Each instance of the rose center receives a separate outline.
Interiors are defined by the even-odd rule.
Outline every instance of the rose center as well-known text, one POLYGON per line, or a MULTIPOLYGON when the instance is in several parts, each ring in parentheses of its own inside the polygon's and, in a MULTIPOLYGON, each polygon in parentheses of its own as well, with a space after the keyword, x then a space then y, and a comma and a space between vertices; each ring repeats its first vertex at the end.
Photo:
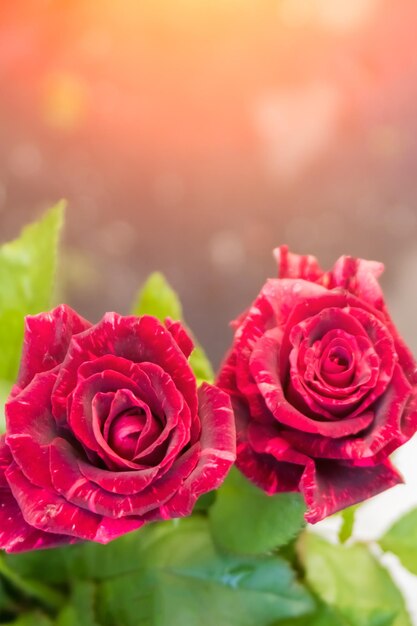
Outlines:
POLYGON ((123 458, 131 460, 135 455, 138 439, 146 423, 146 414, 142 409, 136 408, 124 412, 115 417, 111 425, 108 436, 108 443, 115 452, 123 458))
POLYGON ((349 354, 347 354, 347 350, 341 347, 337 347, 332 349, 327 356, 323 364, 323 372, 330 372, 335 373, 347 369, 350 364, 349 354))
POLYGON ((317 362, 316 371, 324 384, 340 388, 348 386, 352 382, 355 372, 355 357, 351 348, 346 340, 336 336, 323 351, 317 362))

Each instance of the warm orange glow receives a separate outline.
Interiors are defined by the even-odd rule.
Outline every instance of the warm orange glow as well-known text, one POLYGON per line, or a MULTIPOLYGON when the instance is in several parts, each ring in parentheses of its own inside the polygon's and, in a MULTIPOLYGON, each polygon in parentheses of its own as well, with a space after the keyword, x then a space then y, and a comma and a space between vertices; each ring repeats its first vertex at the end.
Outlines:
POLYGON ((32 110, 40 123, 57 131, 74 132, 111 138, 112 145, 146 155, 146 159, 173 160, 193 166, 196 161, 237 163, 242 158, 256 161, 279 178, 297 175, 323 154, 343 124, 352 102, 357 106, 372 97, 375 81, 390 81, 404 69, 402 43, 398 41, 395 56, 389 46, 380 49, 379 59, 385 69, 374 78, 369 51, 379 43, 389 25, 378 21, 382 0, 282 0, 254 3, 247 0, 158 1, 148 2, 97 0, 38 2, 33 1, 4 4, 0 9, 0 70, 13 84, 15 93, 31 92, 31 99, 20 98, 21 106, 32 110), (340 36, 360 51, 347 65, 340 55, 340 36))
POLYGON ((86 89, 82 82, 77 76, 61 73, 58 73, 47 76, 44 82, 41 106, 44 120, 47 124, 57 128, 70 130, 81 123, 86 104, 85 101, 85 95, 86 89))
POLYGON ((342 0, 282 0, 278 5, 279 14, 285 23, 294 26, 307 26, 316 25, 330 29, 345 31, 359 28, 368 20, 372 18, 380 0, 349 0, 349 2, 342 0))
POLYGON ((417 3, 374 0, 15 0, 0 3, 0 212, 2 231, 12 234, 33 211, 63 196, 69 197, 69 243, 75 250, 68 275, 69 291, 93 319, 106 307, 127 310, 132 294, 147 271, 163 268, 189 302, 204 313, 196 321, 196 332, 214 332, 207 340, 218 356, 225 341, 205 318, 222 314, 221 327, 249 301, 270 269, 269 250, 280 242, 321 256, 325 265, 344 252, 380 258, 393 253, 393 240, 401 255, 403 238, 415 242, 415 122, 417 49, 415 33, 417 3), (92 265, 93 295, 77 275, 83 263, 92 265))

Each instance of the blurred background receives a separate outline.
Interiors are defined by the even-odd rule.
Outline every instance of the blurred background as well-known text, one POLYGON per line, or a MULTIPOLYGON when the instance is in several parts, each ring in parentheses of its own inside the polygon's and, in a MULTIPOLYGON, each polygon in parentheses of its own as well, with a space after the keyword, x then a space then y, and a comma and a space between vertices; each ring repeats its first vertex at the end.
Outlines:
MULTIPOLYGON (((155 269, 164 271, 182 298, 187 320, 217 366, 232 336, 227 323, 245 308, 267 277, 277 273, 271 254, 272 247, 287 242, 296 252, 316 254, 327 267, 342 253, 383 260, 388 268, 383 279, 391 311, 403 335, 417 354, 417 112, 417 3, 413 0, 177 0, 15 0, 0 3, 0 232, 2 241, 16 235, 20 227, 62 196, 69 200, 62 267, 63 298, 94 322, 107 310, 128 311, 140 283, 155 269)), ((417 503, 416 439, 400 450, 397 461, 408 482, 365 504, 358 515, 356 537, 365 541, 376 537, 399 515, 417 503)), ((403 570, 391 555, 383 556, 405 593, 417 626, 417 579, 403 570)), ((331 537, 332 519, 314 528, 331 537)))
POLYGON ((217 365, 231 336, 227 325, 253 298, 266 277, 276 273, 270 250, 284 241, 299 252, 316 254, 325 266, 344 253, 382 260, 388 265, 384 281, 394 318, 412 347, 416 350, 417 282, 417 142, 417 43, 416 38, 417 4, 412 0, 238 0, 122 0, 16 0, 0 4, 0 232, 2 241, 15 235, 20 227, 62 196, 69 200, 62 272, 65 300, 94 321, 106 310, 127 312, 140 283, 154 268, 164 271, 183 299, 187 320, 217 365))

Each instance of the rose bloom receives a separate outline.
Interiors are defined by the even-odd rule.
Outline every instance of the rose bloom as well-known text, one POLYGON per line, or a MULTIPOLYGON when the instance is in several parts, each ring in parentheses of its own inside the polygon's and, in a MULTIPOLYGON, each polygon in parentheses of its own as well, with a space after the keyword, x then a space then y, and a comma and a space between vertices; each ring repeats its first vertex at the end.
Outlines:
POLYGON ((364 500, 403 481, 388 459, 389 455, 413 435, 417 427, 416 394, 416 363, 401 339, 386 309, 378 278, 384 268, 380 263, 341 256, 330 272, 324 272, 314 257, 291 254, 285 246, 275 251, 279 266, 279 279, 269 279, 252 305, 235 323, 236 331, 233 346, 220 371, 218 385, 231 395, 236 417, 237 439, 237 467, 252 481, 269 494, 299 490, 304 496, 307 507, 306 520, 313 523, 341 509, 364 500))
POLYGON ((189 515, 200 494, 216 488, 221 483, 235 458, 235 431, 229 397, 217 388, 205 383, 197 390, 195 377, 187 360, 194 344, 180 323, 167 320, 164 325, 152 316, 124 317, 110 312, 94 327, 67 306, 61 306, 49 313, 26 318, 24 345, 19 377, 6 406, 7 431, 0 441, 0 546, 10 553, 85 540, 105 543, 150 521, 189 515))

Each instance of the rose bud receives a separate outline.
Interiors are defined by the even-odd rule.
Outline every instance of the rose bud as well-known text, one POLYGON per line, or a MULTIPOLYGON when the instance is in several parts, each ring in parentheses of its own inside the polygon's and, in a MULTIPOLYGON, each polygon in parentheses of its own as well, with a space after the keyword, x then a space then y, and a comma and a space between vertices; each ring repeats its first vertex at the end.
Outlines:
POLYGON ((19 377, 6 406, 7 435, 0 440, 0 546, 10 553, 85 540, 105 543, 150 521, 189 515, 198 497, 221 484, 235 458, 235 432, 229 397, 217 388, 204 382, 197 391, 196 380, 187 360, 194 345, 181 323, 168 320, 165 326, 152 316, 125 317, 109 312, 96 326, 91 324, 63 305, 48 313, 26 318, 24 345, 19 377))
POLYGON ((217 384, 230 394, 235 413, 237 434, 237 467, 252 481, 269 494, 288 491, 301 491, 307 504, 306 520, 314 523, 335 512, 371 497, 401 482, 401 477, 388 460, 389 455, 413 435, 417 427, 416 394, 417 384, 416 363, 400 337, 387 311, 378 279, 384 267, 380 263, 341 256, 330 272, 323 272, 314 256, 297 256, 283 246, 276 251, 280 278, 268 280, 252 305, 236 322, 234 344, 220 371, 217 384))

